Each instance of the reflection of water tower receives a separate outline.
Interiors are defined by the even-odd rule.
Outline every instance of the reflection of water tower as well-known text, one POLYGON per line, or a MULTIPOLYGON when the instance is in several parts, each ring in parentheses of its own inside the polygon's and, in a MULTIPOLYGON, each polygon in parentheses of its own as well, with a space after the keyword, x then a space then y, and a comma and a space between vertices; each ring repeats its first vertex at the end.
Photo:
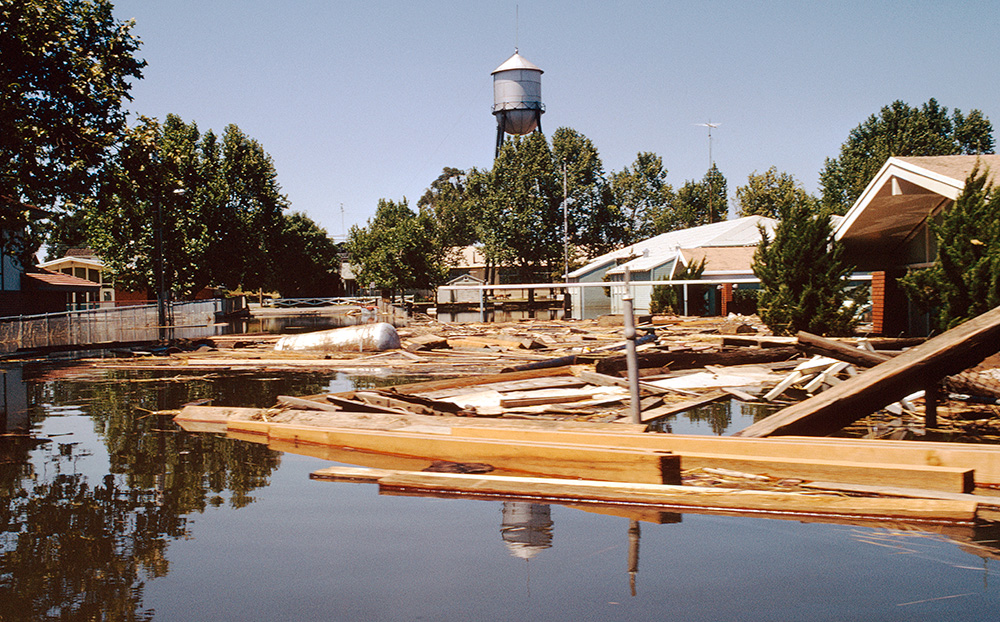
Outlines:
POLYGON ((527 560, 531 559, 541 550, 551 548, 553 523, 549 505, 509 501, 504 501, 502 511, 501 536, 512 555, 527 560))
POLYGON ((494 102, 492 114, 497 118, 497 135, 495 156, 498 155, 504 139, 504 134, 524 135, 536 130, 541 131, 541 116, 544 112, 544 106, 541 100, 541 75, 543 71, 520 55, 515 48, 515 53, 491 73, 494 77, 494 102))

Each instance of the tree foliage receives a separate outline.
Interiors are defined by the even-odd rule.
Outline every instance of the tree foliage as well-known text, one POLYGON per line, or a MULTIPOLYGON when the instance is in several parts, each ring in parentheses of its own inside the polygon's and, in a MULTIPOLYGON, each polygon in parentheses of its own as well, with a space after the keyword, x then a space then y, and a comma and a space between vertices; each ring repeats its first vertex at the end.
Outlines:
POLYGON ((385 292, 430 288, 443 282, 446 272, 443 261, 445 250, 442 246, 435 221, 428 210, 412 211, 405 200, 398 202, 382 199, 378 204, 374 218, 369 220, 365 227, 351 226, 346 247, 357 270, 357 281, 363 286, 373 283, 375 287, 385 292))
POLYGON ((164 273, 169 289, 181 297, 190 297, 208 285, 251 290, 270 287, 276 281, 274 242, 283 225, 282 212, 288 204, 277 183, 273 163, 260 144, 244 135, 234 124, 226 128, 221 145, 211 131, 201 134, 194 122, 188 124, 175 115, 169 115, 164 123, 146 118, 128 132, 120 148, 107 166, 99 196, 88 205, 87 221, 91 246, 112 269, 117 283, 128 288, 155 288, 159 228, 164 273))
POLYGON ((728 188, 726 179, 713 163, 701 181, 688 181, 678 190, 669 221, 663 223, 670 228, 658 228, 657 233, 674 229, 694 227, 726 220, 728 209, 728 188))
POLYGON ((446 247, 463 247, 478 243, 477 215, 471 208, 471 204, 465 198, 466 175, 465 171, 451 167, 445 167, 439 177, 435 179, 418 201, 417 206, 420 211, 428 210, 434 215, 440 229, 442 244, 446 247))
POLYGON ((324 229, 303 213, 292 212, 283 215, 283 227, 274 244, 275 268, 281 278, 275 280, 274 286, 285 298, 306 297, 326 297, 341 294, 342 284, 339 273, 340 263, 340 250, 324 229))
MULTIPOLYGON (((650 312, 656 314, 666 313, 673 314, 679 314, 683 312, 683 286, 677 285, 658 285, 653 287, 651 295, 650 312)), ((701 278, 705 270, 707 258, 703 257, 700 262, 691 262, 673 276, 670 280, 697 280, 701 278)), ((701 293, 690 291, 688 293, 701 293)))
POLYGON ((817 214, 813 200, 798 200, 779 213, 780 221, 771 240, 761 226, 761 241, 754 255, 753 270, 762 285, 758 300, 758 311, 762 321, 776 334, 793 334, 802 330, 822 335, 849 335, 857 321, 856 315, 862 301, 867 295, 866 287, 849 291, 847 280, 853 269, 843 258, 840 243, 834 240, 829 215, 817 214))
POLYGON ((738 215, 742 217, 757 215, 777 219, 780 214, 788 210, 796 203, 809 201, 809 195, 795 179, 791 174, 780 172, 773 165, 763 173, 759 174, 755 171, 749 175, 746 185, 738 187, 736 191, 736 203, 738 215))
POLYGON ((671 209, 674 198, 673 187, 666 181, 667 171, 663 165, 662 158, 651 152, 639 152, 631 167, 626 166, 622 171, 613 173, 610 178, 610 194, 611 208, 619 213, 620 231, 616 231, 615 240, 618 244, 630 244, 668 230, 674 228, 671 209))
POLYGON ((899 280, 905 292, 919 307, 931 312, 939 329, 946 330, 1000 305, 1000 193, 988 183, 988 173, 977 166, 967 178, 962 194, 957 198, 953 206, 942 214, 940 223, 930 221, 929 226, 937 241, 938 255, 932 267, 913 271, 899 280))
POLYGON ((943 107, 933 98, 919 107, 912 107, 898 100, 885 107, 852 130, 836 158, 828 158, 820 175, 823 207, 831 212, 842 214, 848 210, 888 158, 894 156, 922 156, 993 153, 994 145, 991 122, 978 110, 972 110, 967 116, 957 109, 949 116, 947 107, 943 107))
POLYGON ((597 150, 590 139, 573 129, 561 126, 552 136, 552 154, 559 182, 564 183, 569 202, 567 209, 569 236, 570 243, 576 248, 582 249, 586 256, 592 257, 606 253, 619 245, 623 229, 622 212, 610 203, 608 193, 609 187, 605 177, 603 165, 597 150))
MULTIPOLYGON (((144 62, 133 57, 140 43, 131 33, 133 23, 115 21, 109 0, 0 0, 0 231, 23 231, 30 221, 21 203, 58 210, 79 202, 81 197, 90 194, 96 184, 96 172, 124 129, 126 113, 121 106, 127 98, 132 79, 140 78, 144 62)), ((0 250, 24 257, 36 249, 38 237, 0 235, 0 250)))
POLYGON ((467 191, 471 209, 480 215, 480 238, 485 256, 493 265, 516 267, 520 279, 531 280, 539 270, 551 271, 560 264, 563 253, 562 238, 562 188, 548 143, 541 133, 535 132, 524 137, 516 136, 505 142, 490 171, 472 170, 467 191))

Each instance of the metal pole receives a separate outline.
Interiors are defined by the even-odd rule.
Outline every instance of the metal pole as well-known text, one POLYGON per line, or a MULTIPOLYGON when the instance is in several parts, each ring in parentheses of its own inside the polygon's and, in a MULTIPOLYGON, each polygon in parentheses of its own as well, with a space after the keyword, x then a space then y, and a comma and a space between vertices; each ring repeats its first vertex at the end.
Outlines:
POLYGON ((569 284, 568 255, 568 194, 567 167, 564 159, 563 166, 563 188, 564 192, 563 211, 564 245, 564 279, 565 283, 569 284))
POLYGON ((636 332, 633 311, 633 301, 629 283, 629 270, 626 266, 624 278, 625 292, 623 299, 624 331, 626 342, 626 357, 630 398, 630 422, 636 424, 641 423, 641 407, 639 397, 639 384, 637 354, 635 339, 636 339, 636 332))

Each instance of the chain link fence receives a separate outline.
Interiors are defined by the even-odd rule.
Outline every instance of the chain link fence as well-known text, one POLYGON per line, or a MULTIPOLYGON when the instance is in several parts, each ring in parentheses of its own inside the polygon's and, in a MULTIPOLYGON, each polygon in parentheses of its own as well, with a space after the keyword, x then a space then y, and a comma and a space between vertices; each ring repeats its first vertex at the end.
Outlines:
MULTIPOLYGON (((153 342, 161 338, 156 305, 115 307, 31 316, 0 318, 0 353, 51 347, 64 347, 133 342, 153 342)), ((223 301, 219 299, 172 303, 165 336, 175 339, 190 339, 210 336, 220 332, 215 320, 223 310, 223 301)))

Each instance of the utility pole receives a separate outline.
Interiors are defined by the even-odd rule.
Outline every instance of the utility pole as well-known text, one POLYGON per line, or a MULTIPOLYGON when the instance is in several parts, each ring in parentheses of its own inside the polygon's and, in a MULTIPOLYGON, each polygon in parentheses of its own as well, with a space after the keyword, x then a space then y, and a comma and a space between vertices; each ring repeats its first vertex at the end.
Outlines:
POLYGON ((569 284, 568 255, 568 182, 566 161, 564 159, 563 166, 563 188, 564 192, 563 211, 564 245, 564 282, 569 284))

